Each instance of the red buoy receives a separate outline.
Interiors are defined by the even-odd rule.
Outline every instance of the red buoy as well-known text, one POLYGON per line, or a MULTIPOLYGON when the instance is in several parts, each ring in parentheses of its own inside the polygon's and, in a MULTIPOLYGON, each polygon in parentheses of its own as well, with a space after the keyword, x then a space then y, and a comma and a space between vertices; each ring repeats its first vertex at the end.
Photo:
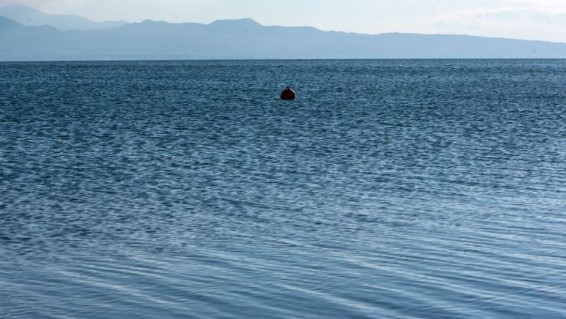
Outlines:
POLYGON ((295 100, 296 98, 296 93, 288 86, 282 91, 280 96, 281 100, 295 100))

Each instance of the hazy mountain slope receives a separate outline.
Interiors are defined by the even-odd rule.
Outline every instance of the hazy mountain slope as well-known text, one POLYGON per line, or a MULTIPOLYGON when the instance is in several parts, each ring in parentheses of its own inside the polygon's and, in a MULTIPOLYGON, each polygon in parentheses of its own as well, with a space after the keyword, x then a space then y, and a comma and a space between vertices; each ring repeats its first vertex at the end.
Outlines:
POLYGON ((566 44, 545 42, 448 35, 390 34, 369 35, 335 32, 325 32, 309 27, 289 27, 263 26, 250 19, 232 20, 221 20, 208 25, 189 23, 176 24, 152 21, 125 25, 118 28, 89 31, 59 31, 52 28, 27 27, 0 19, 0 60, 61 60, 176 59, 283 59, 368 58, 566 58, 566 44))
POLYGON ((21 5, 10 5, 8 6, 0 7, 0 16, 5 17, 26 26, 50 26, 60 30, 91 30, 104 29, 118 27, 125 25, 127 23, 122 21, 102 22, 95 22, 79 16, 73 15, 60 15, 48 14, 30 7, 21 5))
POLYGON ((50 27, 26 27, 6 18, 0 17, 0 60, 39 60, 43 56, 54 56, 58 54, 59 49, 53 46, 52 41, 60 36, 60 31, 50 27))

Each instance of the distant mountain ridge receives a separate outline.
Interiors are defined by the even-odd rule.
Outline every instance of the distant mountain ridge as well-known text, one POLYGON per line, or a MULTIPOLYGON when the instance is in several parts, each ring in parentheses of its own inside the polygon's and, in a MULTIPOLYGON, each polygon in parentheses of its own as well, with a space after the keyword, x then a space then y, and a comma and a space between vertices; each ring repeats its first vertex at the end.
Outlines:
POLYGON ((0 7, 0 16, 13 20, 25 26, 50 26, 59 30, 65 31, 68 30, 94 30, 118 27, 128 24, 124 21, 118 21, 96 22, 90 20, 76 15, 62 15, 48 14, 28 6, 20 5, 8 5, 6 6, 0 7))
POLYGON ((309 27, 294 27, 264 26, 251 19, 221 20, 209 24, 189 23, 171 23, 149 20, 138 23, 132 23, 117 27, 92 30, 72 30, 62 31, 52 26, 25 26, 0 16, 0 61, 96 60, 156 60, 179 59, 419 59, 424 58, 443 59, 490 58, 566 58, 566 43, 490 38, 461 35, 434 35, 391 33, 373 35, 324 31, 309 27))

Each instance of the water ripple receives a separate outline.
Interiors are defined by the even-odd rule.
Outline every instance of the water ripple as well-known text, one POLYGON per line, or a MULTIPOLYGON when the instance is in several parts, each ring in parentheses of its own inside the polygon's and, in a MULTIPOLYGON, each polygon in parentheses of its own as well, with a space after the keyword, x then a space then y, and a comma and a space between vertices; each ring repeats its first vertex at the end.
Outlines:
POLYGON ((0 317, 15 318, 449 318, 563 318, 566 292, 566 192, 565 65, 559 61, 247 61, 27 63, 0 63, 0 190, 0 317), (276 99, 283 82, 294 84, 300 99, 290 104, 276 99))

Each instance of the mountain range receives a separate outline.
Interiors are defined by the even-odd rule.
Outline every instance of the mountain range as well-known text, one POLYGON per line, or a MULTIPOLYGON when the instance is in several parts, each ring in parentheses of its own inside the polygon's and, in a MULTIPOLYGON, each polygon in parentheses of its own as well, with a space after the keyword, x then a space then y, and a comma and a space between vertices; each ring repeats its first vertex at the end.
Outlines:
POLYGON ((24 6, 9 6, 0 8, 0 61, 90 60, 236 59, 372 59, 445 58, 449 59, 466 58, 566 58, 566 43, 491 38, 463 35, 433 35, 398 33, 387 33, 374 35, 327 31, 323 31, 310 27, 294 27, 264 26, 250 19, 220 20, 209 24, 187 23, 171 23, 147 20, 140 23, 110 22, 94 22, 78 16, 52 15, 24 6))
POLYGON ((76 15, 69 15, 49 14, 28 6, 20 5, 9 5, 0 7, 0 16, 7 18, 25 26, 43 26, 45 25, 53 27, 59 30, 91 30, 104 29, 122 26, 128 23, 124 21, 118 21, 96 22, 90 20, 76 15))

